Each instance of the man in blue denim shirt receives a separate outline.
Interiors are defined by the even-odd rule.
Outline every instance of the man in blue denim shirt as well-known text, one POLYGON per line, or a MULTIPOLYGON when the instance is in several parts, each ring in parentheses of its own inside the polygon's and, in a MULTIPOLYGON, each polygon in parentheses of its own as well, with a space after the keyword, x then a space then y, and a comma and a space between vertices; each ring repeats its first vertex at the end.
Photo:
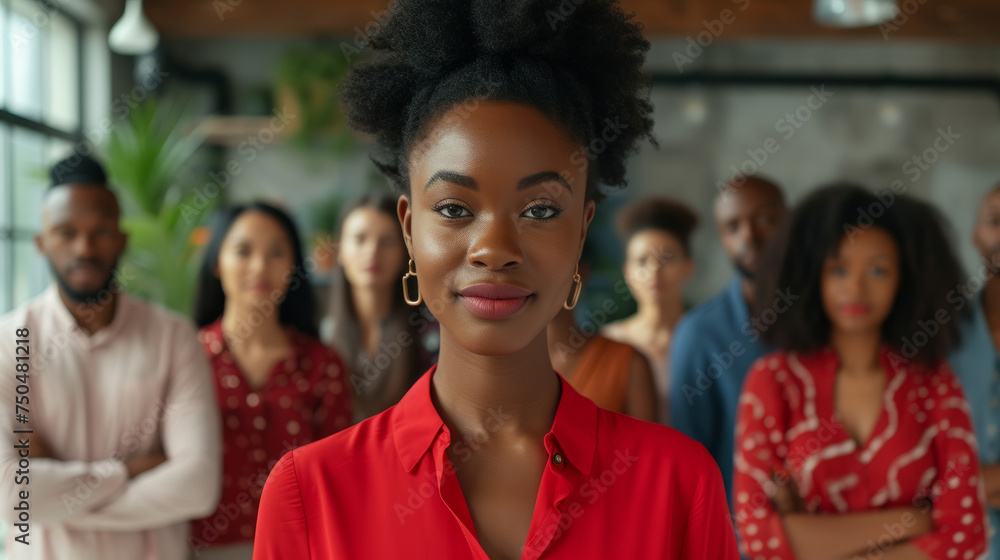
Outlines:
POLYGON ((960 378, 972 409, 990 523, 989 560, 1000 560, 1000 468, 1000 378, 1000 355, 997 350, 996 341, 1000 340, 1000 239, 1000 184, 984 197, 980 205, 973 237, 982 259, 964 286, 959 287, 958 291, 973 307, 974 319, 970 328, 963 332, 962 347, 950 361, 952 367, 960 378))
MULTIPOLYGON (((760 343, 760 334, 769 325, 766 311, 759 317, 750 317, 749 304, 754 298, 754 278, 761 251, 787 209, 783 194, 775 184, 758 177, 748 177, 741 183, 730 184, 715 200, 714 217, 723 247, 739 273, 721 293, 691 311, 679 322, 671 342, 670 371, 670 411, 673 427, 703 444, 719 465, 732 509, 732 485, 735 414, 745 374, 753 362, 769 350, 760 343)), ((795 295, 787 292, 775 295, 773 311, 779 313, 794 303, 795 295)))

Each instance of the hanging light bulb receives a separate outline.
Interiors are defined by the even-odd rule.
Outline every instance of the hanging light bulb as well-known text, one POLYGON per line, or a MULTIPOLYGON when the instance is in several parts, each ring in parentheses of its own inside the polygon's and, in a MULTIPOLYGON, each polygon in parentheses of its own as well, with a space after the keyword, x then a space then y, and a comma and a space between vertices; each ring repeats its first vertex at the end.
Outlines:
POLYGON ((839 27, 861 27, 878 25, 892 20, 899 13, 895 0, 815 0, 813 14, 816 21, 824 25, 839 27))
POLYGON ((156 30, 143 14, 142 0, 127 0, 124 13, 111 29, 108 38, 109 47, 116 53, 127 55, 140 55, 149 53, 155 48, 159 41, 159 36, 156 30))

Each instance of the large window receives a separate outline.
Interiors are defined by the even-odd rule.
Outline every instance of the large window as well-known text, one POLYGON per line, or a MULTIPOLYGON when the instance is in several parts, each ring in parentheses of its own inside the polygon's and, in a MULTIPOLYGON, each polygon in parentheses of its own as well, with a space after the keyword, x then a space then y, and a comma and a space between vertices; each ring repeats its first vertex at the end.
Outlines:
POLYGON ((41 293, 48 281, 47 263, 36 254, 32 238, 40 227, 40 202, 48 184, 47 166, 70 151, 71 147, 82 138, 83 88, 82 78, 86 72, 83 50, 84 24, 65 10, 58 0, 0 0, 0 314, 41 293))

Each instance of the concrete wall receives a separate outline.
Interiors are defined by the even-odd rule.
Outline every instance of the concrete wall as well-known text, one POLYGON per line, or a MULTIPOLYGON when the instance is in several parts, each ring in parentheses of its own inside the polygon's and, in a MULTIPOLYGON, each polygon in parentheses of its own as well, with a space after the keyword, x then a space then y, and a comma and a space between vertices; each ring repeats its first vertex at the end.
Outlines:
MULTIPOLYGON (((938 204, 953 223, 966 265, 971 270, 977 259, 968 239, 975 206, 982 193, 1000 180, 1000 99, 980 91, 833 88, 818 82, 808 87, 774 88, 675 86, 654 88, 653 97, 659 151, 646 146, 630 164, 631 187, 604 206, 603 212, 610 213, 627 197, 663 193, 688 201, 704 219, 693 243, 699 266, 687 293, 694 304, 720 289, 733 274, 717 242, 710 212, 717 182, 733 175, 733 168, 757 169, 782 185, 793 203, 817 185, 844 178, 875 188, 888 188, 894 180, 902 181, 907 191, 938 204), (928 150, 944 130, 955 136, 947 151, 928 150), (926 156, 935 161, 922 170, 912 158, 926 156), (821 101, 812 90, 830 92, 821 101)), ((859 75, 974 76, 999 77, 1000 47, 904 43, 890 36, 882 43, 785 42, 715 43, 698 51, 687 38, 655 41, 648 63, 650 71, 676 75, 699 71, 720 73, 849 74, 859 75)), ((364 156, 341 162, 320 153, 306 153, 287 145, 274 145, 243 165, 249 172, 235 178, 229 194, 234 201, 262 197, 281 200, 295 207, 306 205, 334 193, 354 193, 372 184, 364 156)), ((238 91, 269 83, 274 66, 293 41, 253 41, 179 41, 170 45, 174 53, 198 65, 225 67, 238 91)))

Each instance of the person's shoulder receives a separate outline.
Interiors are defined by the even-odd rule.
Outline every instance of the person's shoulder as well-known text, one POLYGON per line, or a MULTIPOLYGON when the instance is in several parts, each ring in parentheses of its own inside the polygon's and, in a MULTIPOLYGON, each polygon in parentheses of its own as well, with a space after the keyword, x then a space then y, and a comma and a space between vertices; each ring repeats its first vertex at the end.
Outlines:
POLYGON ((906 375, 906 380, 919 385, 928 385, 936 390, 938 394, 943 395, 949 394, 954 390, 961 390, 962 386, 960 379, 947 360, 940 360, 932 364, 904 360, 894 365, 898 370, 902 370, 906 375))
POLYGON ((724 289, 710 298, 686 312, 683 316, 678 326, 679 329, 682 325, 692 325, 711 324, 718 320, 719 316, 727 310, 727 289, 724 289))
POLYGON ((332 377, 338 377, 346 373, 343 359, 335 349, 323 343, 322 339, 309 334, 294 330, 296 342, 299 347, 301 355, 311 362, 306 364, 302 368, 312 371, 314 375, 328 375, 332 377))
POLYGON ((612 453, 618 449, 642 449, 643 453, 657 456, 659 460, 683 463, 694 458, 698 464, 703 460, 712 461, 711 457, 701 443, 685 435, 676 429, 656 423, 637 419, 622 413, 599 409, 599 425, 602 430, 597 440, 604 441, 608 447, 604 451, 612 453))
POLYGON ((0 333, 14 332, 11 330, 24 327, 28 325, 31 315, 37 312, 38 308, 41 303, 41 295, 28 301, 1 315, 0 316, 0 333))
POLYGON ((629 318, 624 318, 606 324, 600 329, 599 334, 605 338, 618 342, 621 342, 624 337, 625 330, 628 324, 629 318))
POLYGON ((396 406, 328 436, 295 449, 286 455, 294 454, 294 461, 299 472, 335 472, 362 463, 383 462, 387 459, 396 456, 392 427, 396 406))
POLYGON ((602 333, 596 335, 592 338, 592 342, 599 344, 601 349, 607 351, 627 351, 638 353, 635 347, 629 342, 625 340, 620 340, 602 333))
POLYGON ((133 316, 138 317, 141 324, 155 327, 162 332, 182 335, 188 337, 195 336, 197 331, 191 319, 176 311, 159 304, 122 293, 124 303, 132 308, 133 316))
POLYGON ((781 385, 793 381, 798 378, 790 373, 791 366, 790 361, 801 363, 803 359, 809 364, 815 357, 811 355, 801 356, 780 350, 776 350, 768 353, 756 359, 748 369, 744 385, 746 387, 759 387, 763 385, 781 385))
POLYGON ((341 360, 338 354, 332 347, 327 345, 318 337, 294 329, 295 335, 304 352, 331 359, 341 360))

